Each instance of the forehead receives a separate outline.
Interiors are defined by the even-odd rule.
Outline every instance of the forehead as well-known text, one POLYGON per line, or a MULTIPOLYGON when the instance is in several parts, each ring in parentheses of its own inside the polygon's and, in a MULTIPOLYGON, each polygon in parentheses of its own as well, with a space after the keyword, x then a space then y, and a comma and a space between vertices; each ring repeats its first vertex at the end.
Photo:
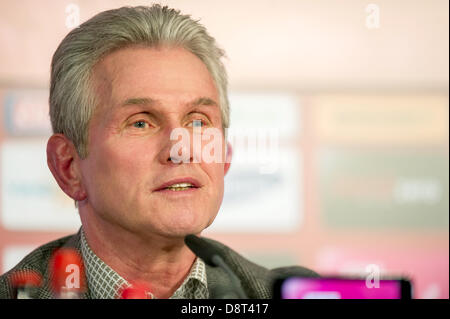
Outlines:
POLYGON ((147 97, 170 104, 186 103, 201 97, 209 98, 218 102, 218 93, 212 77, 205 65, 198 57, 183 48, 176 47, 151 48, 139 46, 134 46, 115 51, 106 56, 94 66, 92 75, 95 93, 101 104, 112 107, 121 105, 130 99, 138 97, 147 97))

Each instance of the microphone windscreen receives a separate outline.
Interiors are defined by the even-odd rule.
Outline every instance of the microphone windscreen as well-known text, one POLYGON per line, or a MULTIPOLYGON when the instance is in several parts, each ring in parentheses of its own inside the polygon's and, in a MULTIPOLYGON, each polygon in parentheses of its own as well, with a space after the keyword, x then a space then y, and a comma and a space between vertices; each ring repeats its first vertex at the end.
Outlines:
POLYGON ((216 266, 216 265, 211 258, 215 255, 219 255, 215 248, 206 241, 203 239, 197 236, 193 235, 187 235, 185 238, 185 242, 188 247, 199 257, 207 264, 212 266, 216 266))
POLYGON ((51 273, 51 283, 54 293, 59 294, 70 291, 71 292, 81 293, 85 288, 85 276, 82 258, 78 252, 74 249, 68 248, 62 248, 56 250, 51 257, 49 266, 51 273))
POLYGON ((42 276, 37 272, 33 270, 21 270, 13 273, 12 273, 10 278, 12 286, 17 288, 20 287, 28 287, 26 286, 38 287, 42 285, 42 276))
POLYGON ((148 284, 141 282, 134 282, 129 286, 126 285, 119 289, 119 298, 122 299, 149 299, 150 287, 148 284))

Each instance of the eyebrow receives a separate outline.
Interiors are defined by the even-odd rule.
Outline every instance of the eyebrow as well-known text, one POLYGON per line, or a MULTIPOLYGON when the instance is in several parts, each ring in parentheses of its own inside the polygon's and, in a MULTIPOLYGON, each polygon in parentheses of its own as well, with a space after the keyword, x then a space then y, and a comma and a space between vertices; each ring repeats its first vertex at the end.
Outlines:
POLYGON ((150 105, 148 106, 154 105, 158 102, 157 101, 153 99, 149 98, 128 98, 122 105, 122 106, 133 105, 150 105))
POLYGON ((218 106, 218 105, 213 99, 206 97, 201 97, 197 99, 190 103, 187 103, 191 106, 198 106, 202 105, 209 106, 218 106))
MULTIPOLYGON (((160 103, 159 101, 151 98, 145 97, 140 97, 136 98, 130 98, 125 101, 122 105, 122 106, 133 105, 143 105, 152 106, 160 103)), ((186 104, 192 107, 204 105, 205 106, 218 106, 218 105, 213 99, 206 97, 200 97, 191 102, 190 102, 186 104)))

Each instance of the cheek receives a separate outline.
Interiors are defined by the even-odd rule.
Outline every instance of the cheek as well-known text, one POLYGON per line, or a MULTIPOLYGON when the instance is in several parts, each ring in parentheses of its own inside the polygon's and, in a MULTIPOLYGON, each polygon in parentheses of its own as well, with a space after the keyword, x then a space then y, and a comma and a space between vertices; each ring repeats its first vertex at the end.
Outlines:
POLYGON ((115 198, 121 197, 122 192, 132 190, 135 186, 140 184, 145 181, 144 175, 147 170, 150 157, 147 153, 142 151, 144 148, 132 147, 132 145, 113 145, 103 144, 101 148, 93 149, 86 159, 84 165, 85 178, 88 194, 97 195, 103 197, 107 196, 115 198))
POLYGON ((220 196, 220 200, 223 195, 224 189, 224 164, 209 164, 207 168, 206 167, 206 171, 209 176, 211 180, 212 186, 212 192, 220 196))

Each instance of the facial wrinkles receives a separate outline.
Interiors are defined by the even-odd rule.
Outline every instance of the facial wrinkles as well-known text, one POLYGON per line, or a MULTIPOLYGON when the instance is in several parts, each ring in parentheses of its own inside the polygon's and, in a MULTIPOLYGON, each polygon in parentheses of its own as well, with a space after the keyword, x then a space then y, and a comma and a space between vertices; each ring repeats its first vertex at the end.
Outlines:
POLYGON ((93 85, 97 104, 93 113, 91 121, 93 125, 92 126, 89 131, 92 129, 96 129, 98 125, 106 125, 108 119, 110 115, 110 108, 112 101, 112 95, 113 87, 112 82, 110 79, 111 73, 107 66, 104 65, 104 63, 98 63, 93 69, 93 85))
MULTIPOLYGON (((120 70, 115 69, 114 65, 107 67, 103 67, 105 76, 100 80, 101 84, 97 86, 101 92, 102 100, 106 102, 101 104, 104 111, 104 116, 101 117, 108 132, 112 132, 117 135, 123 131, 126 120, 126 116, 133 113, 122 113, 122 110, 118 109, 120 99, 118 98, 121 94, 120 89, 120 79, 118 75, 120 70), (113 91, 112 87, 116 87, 117 89, 113 91)), ((179 97, 180 92, 171 92, 166 94, 160 93, 155 96, 150 97, 164 101, 162 103, 164 112, 163 119, 166 123, 172 122, 168 126, 173 128, 182 126, 181 119, 182 113, 179 111, 167 111, 168 105, 170 105, 178 109, 182 108, 185 103, 192 100, 197 96, 191 93, 185 94, 181 93, 184 96, 188 95, 192 98, 179 97), (175 118, 178 120, 171 120, 175 118)), ((145 91, 144 87, 137 90, 138 91, 145 91)), ((212 121, 212 116, 207 116, 208 119, 212 121)), ((220 109, 218 107, 216 112, 220 113, 220 109)), ((217 100, 216 96, 212 97, 212 98, 217 100)), ((143 108, 140 110, 144 111, 147 109, 143 108)), ((130 87, 140 87, 138 85, 130 87)), ((219 118, 221 123, 221 118, 219 113, 219 118)))
MULTIPOLYGON (((128 69, 124 71, 121 70, 120 63, 107 63, 108 56, 101 62, 105 62, 97 66, 98 73, 104 75, 99 79, 100 84, 98 88, 101 94, 103 102, 102 105, 108 111, 107 106, 113 108, 120 103, 120 98, 124 95, 130 96, 144 94, 144 96, 153 94, 151 82, 150 86, 146 85, 146 78, 145 73, 132 71, 128 69), (125 79, 127 90, 121 93, 121 84, 125 79), (125 73, 125 78, 121 78, 121 73, 125 73), (134 76, 129 76, 131 72, 134 76), (130 88, 135 92, 130 92, 130 88)), ((157 88, 159 92, 158 95, 148 96, 151 98, 160 99, 166 107, 169 105, 177 108, 184 103, 189 102, 198 97, 196 93, 193 93, 192 88, 197 86, 195 84, 183 83, 184 76, 178 78, 179 74, 173 72, 165 72, 163 77, 158 83, 157 88), (183 84, 180 85, 174 85, 172 80, 177 80, 183 84), (168 78, 164 78, 167 74, 168 78)), ((196 81, 207 82, 211 82, 212 78, 208 81, 204 78, 198 79, 196 77, 196 81)), ((202 87, 213 85, 213 83, 203 83, 202 87)), ((218 96, 213 96, 212 99, 218 101, 218 96)), ((217 110, 220 114, 220 109, 217 110)), ((175 110, 172 114, 177 112, 175 110)))

